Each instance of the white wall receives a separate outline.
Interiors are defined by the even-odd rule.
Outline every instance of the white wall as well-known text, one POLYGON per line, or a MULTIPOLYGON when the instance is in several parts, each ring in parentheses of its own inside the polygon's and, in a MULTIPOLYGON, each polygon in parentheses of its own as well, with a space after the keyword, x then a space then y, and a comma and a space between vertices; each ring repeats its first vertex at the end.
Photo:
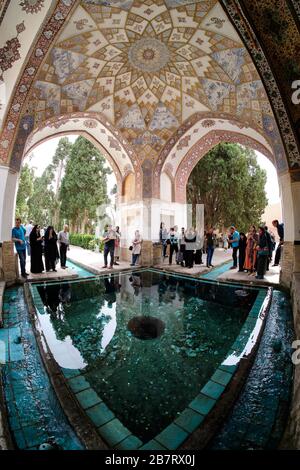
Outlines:
POLYGON ((11 230, 14 224, 15 210, 16 194, 17 196, 18 178, 19 174, 15 172, 11 172, 7 167, 0 167, 0 241, 7 241, 11 239, 11 230))

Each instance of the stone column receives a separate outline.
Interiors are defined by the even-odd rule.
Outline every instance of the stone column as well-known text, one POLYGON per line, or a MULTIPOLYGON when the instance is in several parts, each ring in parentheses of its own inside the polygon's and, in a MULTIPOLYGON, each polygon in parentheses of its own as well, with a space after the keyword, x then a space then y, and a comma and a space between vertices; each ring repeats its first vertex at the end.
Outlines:
POLYGON ((282 203, 284 228, 285 232, 284 239, 284 245, 282 251, 280 281, 284 287, 290 288, 292 281, 292 276, 294 268, 294 251, 295 229, 295 225, 294 221, 295 215, 295 209, 292 190, 291 178, 289 172, 279 176, 278 178, 282 203))
POLYGON ((179 231, 181 226, 186 226, 186 208, 185 204, 176 203, 163 201, 159 199, 149 198, 144 198, 143 200, 126 203, 120 203, 118 209, 122 238, 121 259, 129 261, 131 258, 131 251, 128 249, 132 242, 135 230, 139 230, 143 239, 142 252, 140 261, 142 265, 152 266, 161 263, 161 247, 156 244, 159 242, 159 233, 161 217, 165 215, 172 219, 172 223, 179 226, 179 231))
POLYGON ((15 282, 18 276, 18 263, 17 256, 14 252, 14 246, 12 241, 11 243, 11 231, 14 224, 16 198, 18 182, 18 173, 12 171, 7 167, 0 167, 0 242, 2 242, 1 250, 2 254, 1 258, 2 270, 2 277, 9 285, 15 282))
POLYGON ((18 255, 14 251, 14 246, 13 242, 9 241, 4 241, 2 244, 2 262, 3 280, 9 285, 14 283, 18 277, 18 255))
POLYGON ((18 183, 18 172, 12 172, 9 168, 5 167, 0 167, 0 241, 11 240, 11 230, 14 223, 15 211, 15 207, 17 191, 18 183))

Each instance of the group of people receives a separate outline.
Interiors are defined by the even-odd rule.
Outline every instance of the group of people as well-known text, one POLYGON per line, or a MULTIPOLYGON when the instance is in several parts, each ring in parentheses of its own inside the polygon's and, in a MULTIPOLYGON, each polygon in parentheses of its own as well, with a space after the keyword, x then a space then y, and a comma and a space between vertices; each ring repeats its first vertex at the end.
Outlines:
MULTIPOLYGON (((232 248, 232 254, 233 264, 230 269, 238 269, 239 272, 248 272, 249 275, 256 275, 256 279, 263 279, 271 261, 276 244, 274 235, 268 231, 268 227, 262 226, 257 230, 255 226, 251 226, 247 234, 238 231, 235 226, 231 226, 229 230, 228 234, 223 235, 224 249, 232 248)), ((176 263, 188 268, 192 268, 194 264, 203 264, 202 258, 202 254, 206 252, 206 267, 213 267, 212 263, 214 251, 217 245, 217 237, 213 228, 207 229, 202 236, 196 229, 192 228, 187 230, 183 227, 178 234, 178 227, 175 226, 167 230, 163 222, 160 226, 159 238, 162 245, 162 254, 163 258, 169 257, 169 264, 173 264, 173 257, 175 252, 176 263), (168 245, 169 247, 169 254, 167 255, 168 245)), ((278 266, 280 261, 281 253, 281 249, 284 239, 284 225, 277 220, 273 220, 272 224, 277 230, 279 238, 279 243, 277 247, 273 266, 278 266)))
MULTIPOLYGON (((104 229, 103 237, 104 247, 104 264, 103 268, 108 268, 108 255, 110 255, 110 263, 109 268, 113 270, 113 265, 117 265, 120 258, 120 248, 121 234, 119 226, 115 228, 111 225, 106 225, 104 229)), ((132 254, 132 260, 130 266, 137 266, 141 252, 142 246, 142 238, 139 230, 136 230, 131 244, 129 248, 132 254)))
POLYGON ((26 252, 30 259, 30 272, 36 274, 43 273, 46 268, 46 272, 52 271, 56 272, 56 264, 60 258, 61 269, 66 269, 67 250, 69 249, 69 230, 67 224, 57 235, 53 226, 49 226, 45 229, 41 228, 39 224, 35 224, 31 221, 23 226, 21 219, 17 218, 15 222, 15 226, 12 230, 12 240, 15 244, 16 251, 19 257, 21 271, 21 275, 24 279, 30 274, 26 272, 26 252))

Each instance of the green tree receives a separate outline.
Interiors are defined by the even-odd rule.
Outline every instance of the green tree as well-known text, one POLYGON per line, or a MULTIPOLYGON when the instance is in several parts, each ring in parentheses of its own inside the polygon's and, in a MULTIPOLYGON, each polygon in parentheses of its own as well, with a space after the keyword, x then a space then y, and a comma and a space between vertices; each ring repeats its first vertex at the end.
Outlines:
POLYGON ((56 228, 59 223, 60 204, 59 193, 62 180, 66 164, 70 156, 72 148, 72 144, 67 137, 64 137, 59 140, 59 142, 52 160, 52 167, 56 174, 55 193, 54 209, 53 220, 53 224, 56 228))
POLYGON ((254 151, 236 144, 222 143, 212 149, 205 157, 200 160, 191 173, 187 187, 187 196, 188 202, 193 204, 193 208, 197 204, 204 204, 204 221, 206 227, 213 226, 221 229, 234 223, 240 230, 247 231, 251 224, 258 225, 261 221, 261 217, 268 202, 265 194, 266 172, 259 167, 254 151))
POLYGON ((55 193, 53 188, 53 184, 55 180, 55 172, 54 168, 52 164, 49 164, 46 168, 40 177, 36 177, 34 183, 34 188, 32 196, 28 200, 29 211, 30 217, 35 223, 43 225, 53 225, 53 218, 55 210, 55 202, 56 204, 55 193))
POLYGON ((17 196, 16 203, 16 216, 20 217, 23 221, 27 221, 31 216, 29 209, 28 202, 32 195, 34 190, 34 185, 35 177, 33 168, 30 168, 28 164, 24 164, 21 171, 17 196))
POLYGON ((111 170, 105 166, 105 159, 95 147, 88 141, 84 137, 80 136, 76 140, 72 147, 70 157, 66 165, 64 178, 63 176, 60 192, 61 210, 61 216, 69 222, 72 231, 79 231, 83 233, 91 230, 92 221, 96 219, 96 210, 99 205, 108 202, 107 191, 107 174, 111 174, 111 170))

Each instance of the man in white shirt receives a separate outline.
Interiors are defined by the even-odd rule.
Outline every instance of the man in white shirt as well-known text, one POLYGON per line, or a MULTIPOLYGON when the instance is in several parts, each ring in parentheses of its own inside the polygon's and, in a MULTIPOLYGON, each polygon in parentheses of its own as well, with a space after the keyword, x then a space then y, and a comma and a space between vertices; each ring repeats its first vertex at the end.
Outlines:
POLYGON ((113 229, 112 225, 107 225, 104 232, 103 236, 104 246, 104 264, 103 268, 107 268, 108 266, 108 254, 110 254, 110 269, 113 269, 114 256, 114 252, 116 236, 116 231, 113 229))
POLYGON ((27 251, 28 256, 32 255, 31 254, 29 238, 31 232, 33 228, 33 223, 30 219, 29 223, 26 224, 24 228, 25 228, 25 236, 27 251))
POLYGON ((66 269, 67 252, 70 248, 69 247, 69 229, 68 225, 64 225, 64 229, 58 233, 58 239, 60 251, 60 259, 61 267, 62 269, 66 269))

